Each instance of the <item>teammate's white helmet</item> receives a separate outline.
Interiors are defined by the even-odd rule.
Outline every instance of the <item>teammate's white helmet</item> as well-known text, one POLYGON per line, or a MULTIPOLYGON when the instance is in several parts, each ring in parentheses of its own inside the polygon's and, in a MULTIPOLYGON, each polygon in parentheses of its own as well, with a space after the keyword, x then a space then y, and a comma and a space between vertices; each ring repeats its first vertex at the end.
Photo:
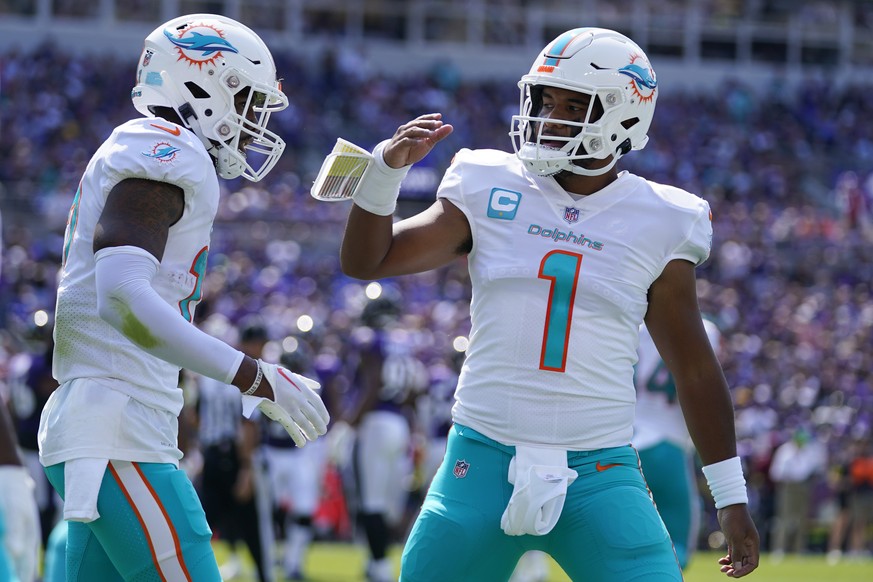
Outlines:
POLYGON ((648 141, 647 133, 653 117, 657 95, 656 77, 647 57, 640 47, 622 34, 602 28, 577 28, 563 33, 545 47, 518 84, 521 90, 520 115, 513 116, 510 134, 516 154, 532 172, 545 176, 552 175, 564 170, 583 175, 600 175, 611 169, 619 158, 630 151, 642 149, 648 141), (591 95, 590 106, 583 122, 561 122, 576 129, 573 137, 544 136, 545 122, 555 124, 556 120, 540 117, 543 86, 555 87, 591 95), (613 160, 605 167, 595 169, 583 167, 574 162, 587 159, 606 159, 611 156, 613 160), (566 141, 560 148, 548 146, 544 141, 552 143, 566 141))
POLYGON ((218 173, 223 179, 242 176, 254 182, 261 179, 274 167, 286 145, 280 137, 266 128, 271 113, 286 108, 288 101, 277 78, 275 65, 270 51, 257 34, 243 24, 224 16, 208 14, 193 14, 176 18, 158 27, 146 38, 137 73, 137 83, 132 92, 132 101, 137 110, 147 116, 154 116, 154 106, 173 108, 186 125, 199 137, 215 160, 218 173), (253 112, 254 121, 239 114, 235 106, 235 94, 247 90, 248 101, 244 110, 253 112))

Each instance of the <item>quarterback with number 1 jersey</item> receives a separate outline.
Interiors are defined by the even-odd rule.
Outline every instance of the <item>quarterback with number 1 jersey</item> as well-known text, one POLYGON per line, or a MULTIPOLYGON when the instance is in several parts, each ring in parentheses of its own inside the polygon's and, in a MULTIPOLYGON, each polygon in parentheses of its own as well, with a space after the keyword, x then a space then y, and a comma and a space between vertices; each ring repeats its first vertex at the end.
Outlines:
POLYGON ((647 308, 647 291, 669 261, 682 258, 698 265, 708 257, 712 234, 708 203, 695 195, 623 172, 607 188, 586 197, 576 197, 560 188, 551 178, 531 175, 514 155, 492 150, 460 151, 445 176, 437 196, 448 199, 466 214, 475 240, 468 262, 474 290, 471 312, 474 330, 457 389, 454 420, 501 442, 517 444, 548 444, 562 449, 587 450, 626 445, 633 434, 634 401, 633 366, 636 360, 637 332, 647 308))
POLYGON ((659 87, 654 71, 641 48, 621 33, 599 28, 568 29, 546 46, 520 81, 519 115, 513 116, 509 134, 515 155, 495 150, 460 150, 444 175, 431 207, 397 222, 391 220, 403 175, 454 129, 437 113, 424 114, 398 127, 393 136, 375 147, 369 168, 354 194, 341 251, 341 264, 348 275, 368 280, 426 271, 465 256, 472 286, 470 343, 459 376, 444 459, 432 481, 401 558, 401 582, 457 579, 505 582, 526 550, 546 551, 572 580, 678 582, 683 578, 666 527, 656 511, 632 446, 635 394, 633 374, 640 326, 645 320, 674 377, 690 431, 705 467, 729 550, 718 562, 727 576, 742 577, 758 566, 758 535, 748 511, 745 484, 737 453, 730 392, 720 366, 706 342, 698 305, 695 268, 709 257, 712 237, 710 208, 704 200, 679 188, 655 183, 615 167, 621 157, 646 145, 659 87))

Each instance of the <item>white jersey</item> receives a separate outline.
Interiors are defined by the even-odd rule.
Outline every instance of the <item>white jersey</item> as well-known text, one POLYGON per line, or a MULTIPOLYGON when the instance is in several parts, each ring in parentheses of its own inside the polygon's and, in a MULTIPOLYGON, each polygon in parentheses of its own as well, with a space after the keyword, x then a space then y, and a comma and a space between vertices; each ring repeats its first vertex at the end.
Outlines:
POLYGON ((176 419, 183 406, 183 395, 178 385, 180 368, 148 354, 100 317, 97 310, 93 245, 95 229, 111 189, 123 179, 138 178, 175 184, 184 191, 185 207, 181 219, 170 228, 164 254, 152 285, 158 294, 183 317, 191 322, 201 291, 213 222, 218 207, 219 187, 214 165, 200 140, 192 133, 160 118, 139 118, 118 126, 89 162, 73 202, 65 237, 62 268, 57 295, 53 374, 62 387, 53 395, 55 412, 62 416, 51 420, 50 450, 41 451, 48 464, 82 456, 144 461, 182 457, 176 446, 176 419), (130 428, 104 441, 74 429, 75 418, 89 418, 91 404, 84 393, 109 389, 119 392, 118 406, 143 408, 134 414, 148 415, 148 434, 132 436, 130 428), (148 458, 125 458, 139 447, 131 443, 153 443, 145 448, 162 450, 148 458), (63 429, 69 420, 69 434, 63 429), (151 418, 155 413, 164 421, 151 418))
MULTIPOLYGON (((690 452, 694 449, 677 396, 674 380, 661 357, 644 323, 640 330, 640 340, 638 350, 638 360, 635 370, 635 382, 637 393, 637 398, 633 445, 640 450, 648 448, 665 441, 672 443, 690 452)), ((704 325, 710 344, 717 353, 721 335, 716 325, 712 321, 704 320, 704 325)))
POLYGON ((683 190, 650 182, 625 172, 600 192, 577 198, 563 190, 553 178, 532 175, 513 154, 490 150, 460 150, 444 178, 436 196, 448 199, 465 213, 473 233, 473 246, 468 261, 473 290, 471 309, 471 337, 453 408, 453 419, 503 443, 551 446, 572 450, 590 450, 629 444, 633 432, 634 396, 633 376, 639 327, 647 311, 647 290, 671 260, 684 259, 698 265, 708 257, 712 234, 709 207, 705 201, 683 190))

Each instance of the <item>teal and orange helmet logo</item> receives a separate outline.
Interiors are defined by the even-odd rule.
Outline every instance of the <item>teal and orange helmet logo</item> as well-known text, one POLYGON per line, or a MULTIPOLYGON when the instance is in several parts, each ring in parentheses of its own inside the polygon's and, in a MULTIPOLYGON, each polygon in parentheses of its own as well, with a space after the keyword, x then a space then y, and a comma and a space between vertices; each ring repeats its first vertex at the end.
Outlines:
POLYGON ((177 36, 169 30, 164 30, 164 34, 175 47, 179 56, 177 60, 185 60, 191 65, 196 65, 202 69, 203 65, 213 64, 225 52, 236 53, 240 52, 230 42, 225 39, 222 31, 208 24, 195 24, 182 29, 177 36))
POLYGON ((649 102, 654 99, 657 88, 657 81, 654 72, 649 65, 645 57, 639 54, 632 55, 630 64, 618 69, 619 73, 630 77, 633 92, 638 98, 641 103, 649 102))

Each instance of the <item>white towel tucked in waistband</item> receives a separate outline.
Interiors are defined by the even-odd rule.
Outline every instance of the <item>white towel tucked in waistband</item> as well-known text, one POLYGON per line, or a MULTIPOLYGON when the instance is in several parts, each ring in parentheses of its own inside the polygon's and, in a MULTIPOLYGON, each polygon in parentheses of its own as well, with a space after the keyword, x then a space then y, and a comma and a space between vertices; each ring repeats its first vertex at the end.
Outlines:
POLYGON ((561 515, 568 487, 578 476, 576 471, 567 467, 567 450, 549 449, 526 446, 516 446, 516 454, 510 463, 508 477, 509 482, 514 484, 513 492, 501 519, 501 527, 507 535, 544 535, 551 531, 561 515))
POLYGON ((86 458, 67 460, 64 467, 64 519, 72 521, 89 522, 96 520, 99 516, 97 508, 97 500, 108 462, 108 459, 86 458))

